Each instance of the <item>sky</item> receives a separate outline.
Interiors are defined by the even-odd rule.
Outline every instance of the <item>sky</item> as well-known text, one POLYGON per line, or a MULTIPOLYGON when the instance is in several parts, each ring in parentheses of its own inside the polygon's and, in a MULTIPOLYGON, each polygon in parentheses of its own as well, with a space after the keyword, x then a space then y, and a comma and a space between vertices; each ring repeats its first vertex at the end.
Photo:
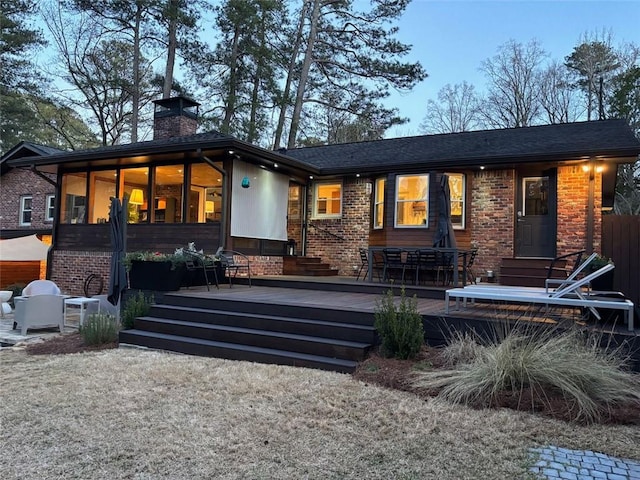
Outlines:
POLYGON ((484 76, 479 70, 482 61, 497 55, 498 47, 512 39, 524 44, 536 38, 550 58, 561 61, 570 54, 585 33, 611 31, 615 45, 631 42, 640 45, 640 0, 615 1, 541 0, 466 1, 458 0, 412 0, 398 24, 399 28, 398 39, 413 46, 411 54, 405 57, 405 61, 420 61, 429 76, 409 93, 400 94, 394 93, 386 103, 399 109, 400 116, 410 118, 410 123, 390 129, 386 137, 395 137, 421 134, 419 127, 425 113, 427 99, 436 100, 438 91, 446 85, 467 82, 475 86, 477 93, 484 90, 484 76))

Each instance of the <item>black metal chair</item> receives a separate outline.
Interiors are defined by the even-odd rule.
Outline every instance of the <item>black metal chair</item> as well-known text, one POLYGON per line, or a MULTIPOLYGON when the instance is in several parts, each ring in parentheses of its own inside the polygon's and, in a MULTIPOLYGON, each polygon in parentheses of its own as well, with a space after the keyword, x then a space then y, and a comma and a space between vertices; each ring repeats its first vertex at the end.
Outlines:
POLYGON ((460 267, 459 270, 460 273, 464 274, 464 270, 466 270, 466 280, 471 284, 476 284, 476 277, 474 272, 472 268, 476 257, 478 252, 478 248, 470 250, 467 255, 466 264, 464 268, 460 267))
POLYGON ((405 265, 402 257, 403 251, 399 248, 386 248, 382 250, 384 262, 383 271, 383 281, 386 282, 397 279, 398 275, 400 278, 402 283, 404 283, 404 275, 405 265))
POLYGON ((217 249, 216 256, 220 258, 221 263, 226 272, 229 282, 230 287, 232 287, 232 277, 235 278, 240 271, 246 271, 248 279, 249 287, 251 287, 251 270, 249 257, 237 251, 217 249))
POLYGON ((360 275, 364 272, 363 280, 367 277, 368 273, 369 266, 369 262, 367 249, 363 248, 359 248, 359 253, 361 261, 361 264, 357 274, 356 280, 359 281, 360 275))
POLYGON ((416 285, 420 285, 420 274, 425 273, 429 274, 435 283, 436 274, 437 270, 436 265, 436 252, 431 249, 421 249, 416 252, 418 257, 417 262, 416 273, 416 277, 415 281, 416 285))
POLYGON ((435 260, 436 274, 436 283, 440 283, 440 276, 442 273, 442 286, 447 285, 451 281, 453 270, 453 254, 436 250, 435 252, 436 262, 435 260))
POLYGON ((554 258, 547 269, 547 279, 554 278, 565 278, 572 274, 579 266, 582 262, 582 257, 586 250, 579 250, 581 251, 576 251, 554 258))
POLYGON ((211 275, 215 283, 216 286, 219 290, 219 284, 217 272, 217 267, 213 261, 209 261, 204 255, 196 252, 184 249, 183 254, 185 261, 188 277, 187 286, 193 285, 194 277, 200 272, 202 272, 208 292, 210 289, 210 281, 211 275))

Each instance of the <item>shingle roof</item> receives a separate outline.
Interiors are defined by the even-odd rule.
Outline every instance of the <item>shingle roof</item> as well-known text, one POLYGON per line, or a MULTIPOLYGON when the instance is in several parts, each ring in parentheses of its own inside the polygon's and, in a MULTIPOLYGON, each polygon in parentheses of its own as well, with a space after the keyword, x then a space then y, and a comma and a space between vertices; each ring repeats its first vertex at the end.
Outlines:
POLYGON ((357 171, 380 171, 421 166, 438 167, 467 166, 534 161, 575 159, 584 156, 610 155, 614 156, 635 156, 640 154, 640 143, 624 120, 596 121, 518 128, 408 137, 373 141, 300 148, 287 151, 287 155, 320 168, 322 174, 335 174, 357 171))

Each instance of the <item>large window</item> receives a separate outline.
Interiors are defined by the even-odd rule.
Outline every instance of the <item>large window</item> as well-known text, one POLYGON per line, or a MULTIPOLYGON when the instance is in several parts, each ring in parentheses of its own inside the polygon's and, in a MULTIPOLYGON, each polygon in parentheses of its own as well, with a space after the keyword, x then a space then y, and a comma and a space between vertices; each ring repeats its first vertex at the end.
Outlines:
POLYGON ((32 196, 21 196, 20 199, 20 213, 19 222, 20 226, 27 226, 31 225, 32 219, 32 196))
POLYGON ((117 170, 105 170, 99 171, 91 172, 89 176, 89 191, 88 214, 87 223, 104 223, 108 221, 111 202, 111 198, 116 196, 116 192, 117 170))
POLYGON ((380 178, 375 180, 374 207, 374 216, 373 225, 374 229, 379 229, 383 228, 384 224, 384 202, 385 196, 386 178, 380 178))
POLYGON ((316 218, 338 218, 341 216, 342 194, 342 183, 316 183, 314 186, 314 205, 313 216, 316 218))
POLYGON ((64 175, 62 181, 62 195, 60 219, 60 223, 85 223, 85 218, 87 179, 87 174, 83 172, 64 175))
POLYGON ((451 219, 454 229, 461 229, 465 228, 465 202, 466 190, 465 175, 457 173, 447 173, 450 192, 451 219))
POLYGON ((46 196, 45 213, 45 221, 50 222, 54 221, 55 207, 55 195, 50 194, 46 196))
POLYGON ((128 196, 128 223, 147 223, 149 219, 148 207, 149 203, 148 189, 149 181, 149 167, 138 167, 134 168, 120 169, 118 196, 121 201, 128 196))
POLYGON ((428 223, 428 198, 429 174, 421 175, 401 175, 397 177, 396 184, 396 211, 395 226, 400 227, 427 227, 428 223))
POLYGON ((217 221, 221 220, 222 208, 222 176, 220 172, 208 164, 192 164, 190 176, 190 186, 188 210, 188 223, 201 223, 217 221))
POLYGON ((152 222, 157 223, 178 223, 182 222, 182 204, 184 197, 184 165, 157 166, 155 170, 154 197, 154 202, 152 213, 152 222))

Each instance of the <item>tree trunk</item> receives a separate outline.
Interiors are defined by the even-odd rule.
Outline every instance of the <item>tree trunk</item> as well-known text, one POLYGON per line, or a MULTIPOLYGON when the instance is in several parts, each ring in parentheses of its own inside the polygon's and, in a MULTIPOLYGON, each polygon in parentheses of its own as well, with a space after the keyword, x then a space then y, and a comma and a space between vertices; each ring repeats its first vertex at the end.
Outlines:
POLYGON ((173 75, 177 45, 177 30, 178 0, 169 0, 169 13, 168 38, 167 57, 163 88, 163 98, 165 99, 170 98, 173 84, 173 75))
POLYGON ((286 116, 286 112, 289 105, 289 97, 291 93, 291 87, 295 73, 296 61, 302 40, 303 30, 304 26, 305 14, 309 0, 306 0, 301 10, 299 22, 288 68, 285 86, 282 97, 282 101, 277 126, 274 137, 273 149, 276 150, 280 147, 280 143, 282 138, 286 116))
POLYGON ((295 147, 296 138, 300 120, 306 86, 312 62, 315 43, 317 32, 317 26, 319 19, 321 0, 313 0, 313 8, 310 20, 310 28, 308 41, 297 90, 289 133, 287 147, 291 149, 295 147))
POLYGON ((229 64, 230 69, 229 82, 229 87, 225 110, 225 115, 221 127, 221 133, 229 133, 231 120, 235 112, 236 96, 237 87, 236 84, 236 74, 238 59, 238 48, 240 33, 239 28, 237 25, 234 30, 234 36, 231 51, 231 56, 229 64))
POLYGON ((130 140, 132 144, 138 141, 137 132, 138 134, 138 125, 141 81, 140 80, 140 58, 141 54, 140 49, 140 33, 142 18, 142 9, 139 4, 135 15, 134 38, 134 51, 133 64, 134 76, 133 74, 134 82, 132 96, 131 136, 130 140))

